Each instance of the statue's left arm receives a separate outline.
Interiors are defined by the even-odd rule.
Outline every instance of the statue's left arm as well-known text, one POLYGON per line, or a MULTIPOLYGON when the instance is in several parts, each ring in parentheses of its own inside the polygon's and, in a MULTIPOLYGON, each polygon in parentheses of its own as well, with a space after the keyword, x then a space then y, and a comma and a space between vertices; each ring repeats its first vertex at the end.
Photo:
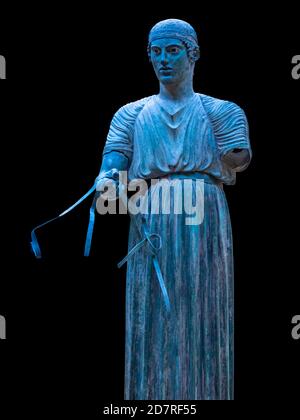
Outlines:
POLYGON ((245 169, 248 165, 250 161, 250 153, 248 149, 242 149, 236 148, 231 151, 229 151, 225 154, 223 155, 222 160, 224 162, 233 170, 237 171, 235 172, 240 172, 245 169))
POLYGON ((220 124, 216 134, 218 141, 218 146, 221 158, 221 160, 235 172, 241 172, 247 168, 251 160, 252 154, 249 137, 249 131, 248 122, 245 113, 239 106, 232 102, 227 101, 223 104, 220 119, 220 124))
POLYGON ((249 130, 246 116, 243 110, 233 102, 220 100, 209 97, 205 97, 206 110, 207 110, 213 126, 215 137, 216 137, 218 150, 221 161, 225 163, 229 168, 235 172, 240 172, 247 168, 252 158, 252 154, 249 137, 249 130))

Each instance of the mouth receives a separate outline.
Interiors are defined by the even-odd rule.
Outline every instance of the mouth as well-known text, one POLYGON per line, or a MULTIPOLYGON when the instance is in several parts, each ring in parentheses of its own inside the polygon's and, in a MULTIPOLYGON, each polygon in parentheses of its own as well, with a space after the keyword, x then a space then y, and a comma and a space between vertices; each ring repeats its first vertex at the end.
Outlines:
POLYGON ((160 68, 159 71, 162 72, 168 72, 172 71, 172 69, 167 67, 163 67, 165 68, 160 68))

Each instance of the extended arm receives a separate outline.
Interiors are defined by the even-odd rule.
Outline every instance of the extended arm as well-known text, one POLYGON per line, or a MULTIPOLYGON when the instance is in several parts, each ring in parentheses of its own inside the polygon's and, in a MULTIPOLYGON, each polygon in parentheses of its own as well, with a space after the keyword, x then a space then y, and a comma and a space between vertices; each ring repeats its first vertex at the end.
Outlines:
POLYGON ((110 176, 117 171, 124 171, 128 169, 128 159, 123 152, 113 151, 110 152, 105 154, 104 153, 101 167, 100 172, 97 178, 96 177, 97 180, 105 177, 114 179, 114 176, 110 176))
POLYGON ((112 193, 111 198, 108 194, 108 198, 115 199, 116 195, 113 193, 118 189, 119 171, 124 171, 128 169, 128 158, 121 152, 115 151, 111 151, 111 152, 104 154, 100 172, 96 180, 97 183, 96 188, 97 191, 102 191, 102 193, 107 186, 109 188, 113 186, 116 187, 111 189, 112 193))

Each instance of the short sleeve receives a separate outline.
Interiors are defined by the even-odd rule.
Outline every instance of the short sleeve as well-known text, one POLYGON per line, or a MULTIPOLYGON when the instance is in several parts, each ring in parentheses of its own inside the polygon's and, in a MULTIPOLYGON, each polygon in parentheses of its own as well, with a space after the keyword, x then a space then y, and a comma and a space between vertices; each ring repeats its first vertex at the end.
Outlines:
POLYGON ((249 134, 248 122, 245 113, 239 106, 232 102, 215 98, 202 94, 201 97, 206 111, 212 125, 212 126, 216 140, 218 152, 221 159, 228 153, 236 149, 246 149, 248 153, 242 165, 234 168, 234 171, 239 172, 247 168, 251 160, 252 156, 249 134))
POLYGON ((103 156, 104 155, 113 151, 122 152, 130 161, 133 153, 133 134, 135 121, 138 114, 143 107, 147 98, 145 98, 138 101, 130 103, 120 108, 115 114, 112 120, 103 152, 103 156))
POLYGON ((249 129, 247 119, 245 113, 239 106, 232 102, 226 101, 223 102, 218 111, 214 116, 214 132, 217 142, 218 149, 221 157, 234 149, 247 149, 249 152, 249 159, 252 155, 249 137, 249 129))

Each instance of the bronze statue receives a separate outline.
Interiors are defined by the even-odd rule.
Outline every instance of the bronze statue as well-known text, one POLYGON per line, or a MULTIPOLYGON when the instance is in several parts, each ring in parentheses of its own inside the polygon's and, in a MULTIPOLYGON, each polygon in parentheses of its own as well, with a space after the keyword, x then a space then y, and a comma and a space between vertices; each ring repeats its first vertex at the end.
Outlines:
MULTIPOLYGON (((97 178, 97 190, 102 190, 109 184, 118 186, 118 173, 127 171, 129 180, 143 179, 149 187, 145 194, 150 204, 157 186, 150 181, 154 179, 175 181, 181 197, 188 193, 195 199, 198 182, 203 184, 203 220, 197 224, 186 224, 186 212, 164 214, 160 212, 131 215, 129 246, 127 273, 126 295, 125 400, 233 400, 233 251, 230 219, 223 185, 235 185, 236 173, 246 169, 251 159, 247 120, 242 109, 234 103, 194 92, 193 87, 194 66, 200 55, 197 36, 192 26, 181 20, 169 19, 157 23, 149 33, 148 54, 159 82, 159 93, 128 104, 119 109, 112 120, 104 150, 100 174, 97 178), (191 184, 190 194, 183 187, 187 179, 191 184)), ((171 211, 176 205, 175 189, 170 189, 171 211)))
POLYGON ((233 310, 233 251, 230 218, 223 185, 235 185, 236 173, 246 169, 252 159, 247 120, 241 108, 234 103, 193 92, 194 66, 200 55, 197 36, 192 26, 181 20, 169 19, 158 23, 152 28, 149 35, 148 54, 159 82, 159 93, 125 105, 114 114, 103 153, 102 167, 94 185, 83 197, 57 217, 34 228, 31 233, 31 245, 36 258, 42 258, 35 231, 69 212, 97 189, 91 210, 84 255, 89 256, 96 206, 99 213, 103 210, 103 202, 115 203, 117 198, 130 213, 129 254, 118 264, 119 268, 127 261, 126 300, 125 390, 125 400, 233 400, 233 343, 234 339, 233 310), (128 200, 127 193, 134 185, 140 188, 134 200, 128 200))

